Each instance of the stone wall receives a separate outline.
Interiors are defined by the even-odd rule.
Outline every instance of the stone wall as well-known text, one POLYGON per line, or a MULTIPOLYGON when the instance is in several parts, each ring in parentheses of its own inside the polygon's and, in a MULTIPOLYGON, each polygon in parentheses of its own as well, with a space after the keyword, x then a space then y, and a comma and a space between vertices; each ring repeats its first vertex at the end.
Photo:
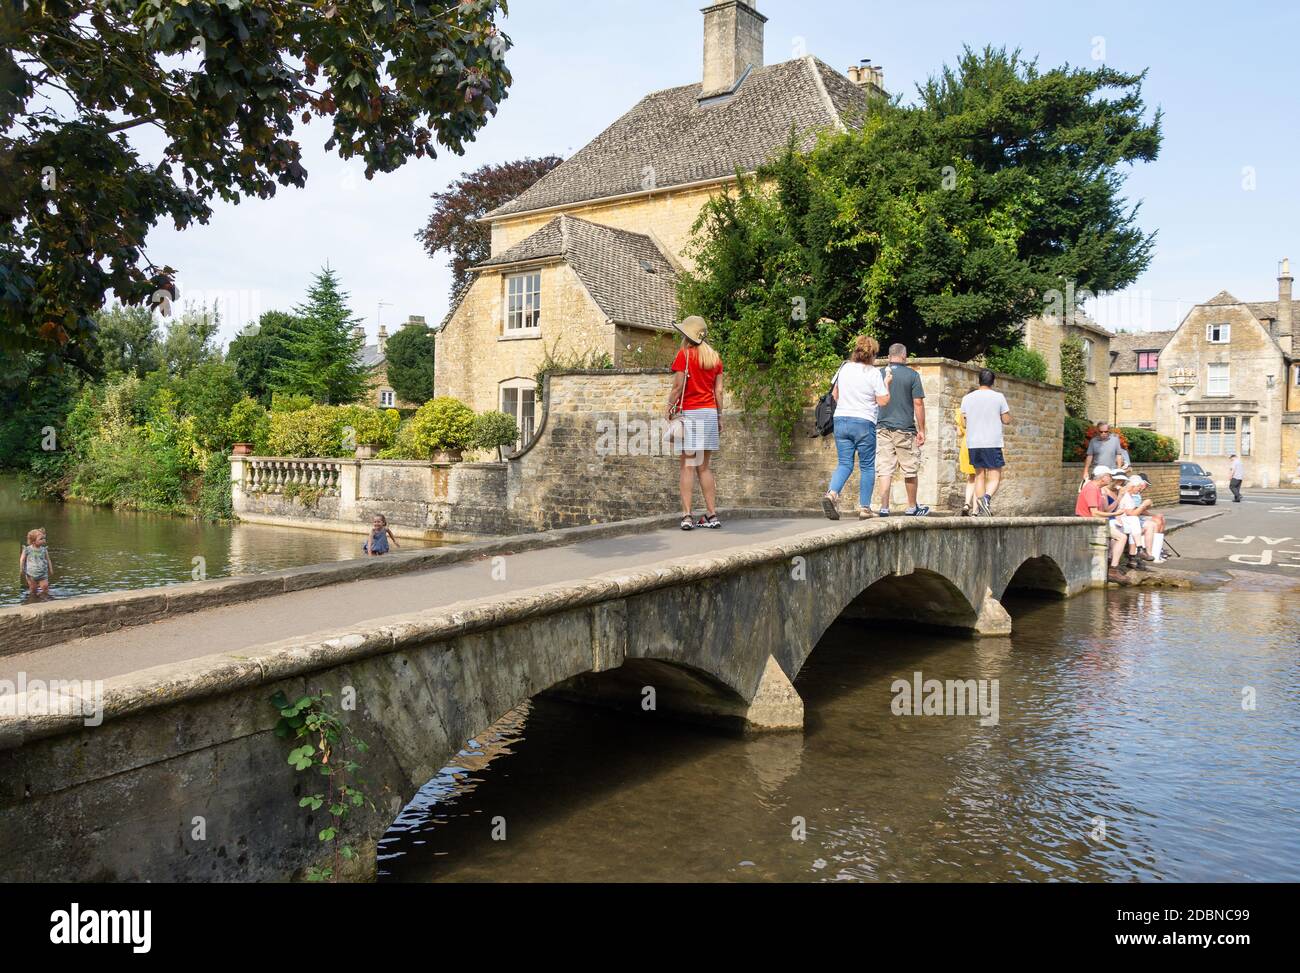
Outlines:
MULTIPOLYGON (((510 460, 510 519, 544 528, 677 510, 677 459, 662 447, 663 415, 672 376, 661 370, 555 373, 548 378, 546 421, 530 446, 510 460)), ((810 409, 796 432, 789 459, 778 459, 778 440, 762 416, 746 415, 730 392, 724 399, 722 446, 713 459, 720 505, 816 509, 836 464, 833 438, 808 438, 812 423, 810 409)), ((1003 377, 996 386, 1007 396, 1013 419, 1006 432, 1008 465, 999 510, 1022 513, 1059 513, 1063 394, 1057 387, 1003 377)), ((923 448, 919 500, 939 510, 958 510, 962 504, 965 481, 957 469, 959 445, 954 415, 964 394, 977 385, 977 370, 942 358, 914 361, 926 391, 929 440, 923 448)), ((857 497, 857 470, 843 491, 850 512, 857 497)), ((896 478, 892 508, 905 506, 902 480, 896 478)))
POLYGON ((1026 346, 1040 353, 1047 362, 1049 383, 1061 383, 1060 352, 1063 337, 1071 334, 1090 343, 1092 351, 1090 357, 1090 372, 1085 385, 1088 413, 1088 418, 1094 422, 1107 421, 1112 418, 1112 390, 1109 379, 1110 359, 1110 332, 1080 318, 1079 323, 1062 326, 1059 318, 1045 315, 1028 319, 1024 326, 1024 339, 1026 346))
MULTIPOLYGON (((552 373, 547 379, 544 416, 533 441, 506 463, 438 464, 376 460, 343 462, 338 497, 311 511, 275 495, 249 493, 243 484, 245 460, 233 458, 235 514, 248 519, 274 517, 279 522, 366 524, 375 513, 384 513, 395 531, 503 534, 605 522, 678 511, 678 459, 663 442, 671 374, 663 368, 552 373)), ((833 438, 808 437, 813 422, 810 408, 794 434, 789 457, 781 460, 778 438, 763 416, 745 413, 734 395, 724 395, 721 448, 712 458, 719 507, 817 510, 837 462, 833 438)), ((1065 507, 1060 486, 1063 395, 1058 387, 1001 376, 996 386, 1008 399, 1013 420, 1006 430, 1006 466, 997 511, 1018 514, 1060 514, 1065 507)), ((977 370, 943 358, 914 361, 926 391, 928 439, 922 451, 918 498, 937 512, 960 510, 966 481, 958 469, 959 444, 955 415, 963 395, 977 385, 977 370)), ((854 517, 859 479, 856 469, 843 490, 845 514, 854 517)), ((906 506, 903 480, 896 477, 890 506, 897 511, 906 506)), ((702 498, 696 493, 695 510, 702 510, 702 498)))

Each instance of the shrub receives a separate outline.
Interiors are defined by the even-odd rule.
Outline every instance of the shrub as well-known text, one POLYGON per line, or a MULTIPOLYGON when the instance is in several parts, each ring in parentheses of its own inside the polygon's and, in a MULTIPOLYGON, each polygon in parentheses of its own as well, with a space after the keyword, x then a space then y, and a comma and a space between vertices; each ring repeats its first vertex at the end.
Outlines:
POLYGON ((1048 374, 1047 362, 1040 353, 1021 345, 1004 348, 992 348, 985 356, 985 366, 996 372, 1010 376, 1040 382, 1047 382, 1048 374))
POLYGON ((277 391, 272 393, 271 408, 271 413, 282 413, 303 411, 312 407, 315 403, 309 395, 303 394, 288 393, 277 391))
POLYGON ((496 449, 498 460, 502 458, 501 448, 511 446, 520 438, 520 431, 514 417, 499 411, 488 411, 477 416, 474 421, 474 430, 473 443, 474 447, 487 450, 496 449))
POLYGON ((272 413, 269 418, 268 450, 272 455, 296 457, 341 457, 349 455, 354 451, 344 447, 343 418, 342 410, 330 406, 318 405, 301 411, 272 413))
POLYGON ((199 515, 212 520, 227 520, 233 517, 232 487, 229 461, 225 455, 215 452, 209 455, 206 468, 202 476, 198 503, 199 515))
POLYGON ((1089 439, 1087 432, 1090 426, 1084 421, 1067 415, 1064 422, 1063 444, 1062 457, 1063 461, 1070 462, 1083 459, 1089 439))
POLYGON ((1067 414, 1077 419, 1083 420, 1087 418, 1086 363, 1083 343, 1077 335, 1069 335, 1063 339, 1060 352, 1060 363, 1062 382, 1065 392, 1065 402, 1067 414))
POLYGON ((438 450, 462 450, 474 446, 475 415, 469 407, 453 397, 441 396, 422 405, 404 429, 406 438, 404 447, 420 458, 426 458, 438 450))
POLYGON ((353 429, 353 439, 356 445, 375 445, 381 447, 391 446, 396 438, 400 421, 399 413, 395 410, 382 410, 360 406, 346 406, 341 408, 343 427, 353 429))
POLYGON ((256 399, 246 396, 234 405, 226 422, 226 433, 231 443, 250 443, 256 453, 268 448, 270 428, 270 417, 264 407, 256 399))
POLYGON ((1121 437, 1133 463, 1172 462, 1179 458, 1179 446, 1173 438, 1144 429, 1125 427, 1116 430, 1121 437))

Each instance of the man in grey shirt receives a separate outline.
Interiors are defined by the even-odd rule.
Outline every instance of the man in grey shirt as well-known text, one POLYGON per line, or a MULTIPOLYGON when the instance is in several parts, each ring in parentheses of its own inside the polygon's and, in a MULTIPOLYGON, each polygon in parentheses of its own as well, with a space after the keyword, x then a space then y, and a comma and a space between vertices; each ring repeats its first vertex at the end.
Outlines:
POLYGON ((1085 455, 1084 480, 1090 479, 1090 471, 1094 464, 1116 469, 1120 468, 1117 459, 1122 448, 1119 437, 1111 432, 1109 423, 1104 422, 1097 424, 1098 431, 1089 444, 1085 455))
POLYGON ((888 516, 893 478, 896 472, 902 471, 908 503, 905 514, 909 516, 926 516, 930 513, 929 506, 918 504, 917 498, 920 451, 925 442, 925 394, 920 374, 907 365, 907 348, 899 343, 890 345, 888 363, 883 370, 892 373, 890 385, 890 401, 879 409, 877 424, 876 472, 881 488, 879 516, 888 516))

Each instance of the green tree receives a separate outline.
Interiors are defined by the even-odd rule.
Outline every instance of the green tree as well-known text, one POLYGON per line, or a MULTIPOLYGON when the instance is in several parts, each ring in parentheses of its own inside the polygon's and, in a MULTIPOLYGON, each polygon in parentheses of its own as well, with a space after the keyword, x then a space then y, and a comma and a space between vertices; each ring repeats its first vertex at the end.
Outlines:
POLYGON ((161 366, 160 338, 154 313, 149 307, 130 307, 115 303, 112 307, 101 310, 94 315, 97 331, 95 341, 96 352, 89 359, 107 376, 131 374, 141 377, 161 366))
POLYGON ((683 275, 679 295, 683 313, 700 313, 713 322, 712 336, 747 407, 768 410, 785 446, 811 391, 843 354, 853 334, 866 330, 886 342, 900 341, 917 352, 966 360, 1018 341, 1023 320, 1042 311, 1068 283, 1093 292, 1126 286, 1147 267, 1153 240, 1136 226, 1137 209, 1122 200, 1123 165, 1155 158, 1160 142, 1160 115, 1146 122, 1139 74, 1065 68, 1044 72, 1015 52, 966 50, 956 64, 919 89, 917 104, 874 102, 859 129, 826 137, 808 154, 797 153, 794 144, 734 193, 707 203, 696 226, 695 273, 683 275))
POLYGON ((402 328, 389 338, 385 346, 386 368, 388 380, 398 398, 419 405, 432 398, 434 394, 434 364, 435 342, 433 331, 423 327, 410 326, 402 328))
POLYGON ((412 157, 434 156, 439 145, 459 154, 496 111, 512 80, 503 60, 510 41, 495 24, 505 0, 400 3, 393 0, 331 0, 327 3, 179 2, 172 0, 65 0, 53 3, 0 3, 0 347, 78 358, 87 355, 93 316, 110 290, 127 305, 138 305, 173 287, 174 269, 152 263, 142 249, 149 229, 163 219, 180 229, 209 220, 213 198, 237 203, 244 196, 270 197, 282 186, 301 187, 307 180, 295 127, 319 115, 330 129, 325 149, 364 160, 366 176, 395 170, 412 157), (150 138, 127 139, 150 128, 150 138))
POLYGON ((219 315, 215 306, 211 309, 188 307, 178 316, 169 321, 166 332, 159 349, 161 364, 169 376, 182 378, 197 366, 220 358, 220 351, 215 342, 220 325, 219 315))
POLYGON ((247 394, 269 407, 274 389, 274 373, 279 361, 287 356, 285 342, 289 334, 300 323, 291 315, 281 311, 268 311, 261 314, 258 321, 244 328, 231 342, 225 357, 234 367, 239 381, 247 394))
POLYGON ((367 371, 360 361, 363 338, 355 332, 360 319, 353 316, 347 304, 348 295, 340 290, 337 274, 327 266, 315 277, 304 304, 294 309, 295 321, 287 327, 283 347, 284 351, 273 372, 274 389, 292 394, 306 394, 321 404, 346 404, 362 398, 367 388, 367 371))

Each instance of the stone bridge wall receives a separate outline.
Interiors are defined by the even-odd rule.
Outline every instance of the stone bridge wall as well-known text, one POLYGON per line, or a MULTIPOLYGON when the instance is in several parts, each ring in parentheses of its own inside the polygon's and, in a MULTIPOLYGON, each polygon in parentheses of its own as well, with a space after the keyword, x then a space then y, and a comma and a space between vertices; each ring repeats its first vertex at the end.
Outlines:
POLYGON ((827 627, 842 614, 1006 634, 1008 620, 996 602, 1008 587, 1030 587, 1065 596, 1095 584, 1105 575, 1102 529, 1075 519, 995 520, 878 521, 818 531, 721 555, 699 556, 368 623, 350 629, 197 659, 107 681, 103 725, 89 728, 70 715, 0 719, 0 880, 275 880, 299 876, 324 853, 315 835, 322 825, 297 807, 308 781, 285 762, 290 743, 275 737, 271 695, 355 691, 356 710, 341 714, 370 746, 362 771, 376 807, 356 817, 364 876, 374 867, 375 843, 407 801, 473 737, 534 694, 557 688, 568 694, 634 704, 648 678, 658 689, 660 708, 647 719, 690 714, 727 718, 755 727, 798 727, 803 709, 791 684, 827 627), (206 839, 193 839, 196 817, 205 820, 206 839))
MULTIPOLYGON (((374 460, 342 462, 337 496, 324 497, 313 508, 273 492, 250 490, 247 470, 263 458, 232 458, 235 512, 246 519, 354 529, 381 512, 400 535, 434 532, 505 534, 620 520, 677 510, 677 459, 662 443, 671 373, 658 369, 556 373, 546 379, 544 420, 533 441, 507 463, 439 464, 374 460)), ((729 394, 724 399, 722 446, 713 460, 721 506, 816 510, 837 461, 833 438, 809 438, 811 409, 795 432, 789 459, 779 459, 779 441, 762 415, 746 414, 729 394)), ((998 508, 1024 515, 1058 515, 1072 509, 1072 495, 1063 494, 1061 459, 1063 393, 1058 387, 1004 377, 997 384, 1011 405, 1013 422, 1007 429, 1007 468, 998 508)), ((919 488, 921 501, 939 510, 959 510, 966 484, 958 469, 959 444, 955 416, 961 397, 976 384, 976 370, 954 361, 933 359, 914 362, 925 384, 929 438, 923 449, 919 488)), ((902 480, 895 481, 893 507, 905 506, 902 480)), ((858 475, 855 471, 843 494, 856 502, 858 475)))

